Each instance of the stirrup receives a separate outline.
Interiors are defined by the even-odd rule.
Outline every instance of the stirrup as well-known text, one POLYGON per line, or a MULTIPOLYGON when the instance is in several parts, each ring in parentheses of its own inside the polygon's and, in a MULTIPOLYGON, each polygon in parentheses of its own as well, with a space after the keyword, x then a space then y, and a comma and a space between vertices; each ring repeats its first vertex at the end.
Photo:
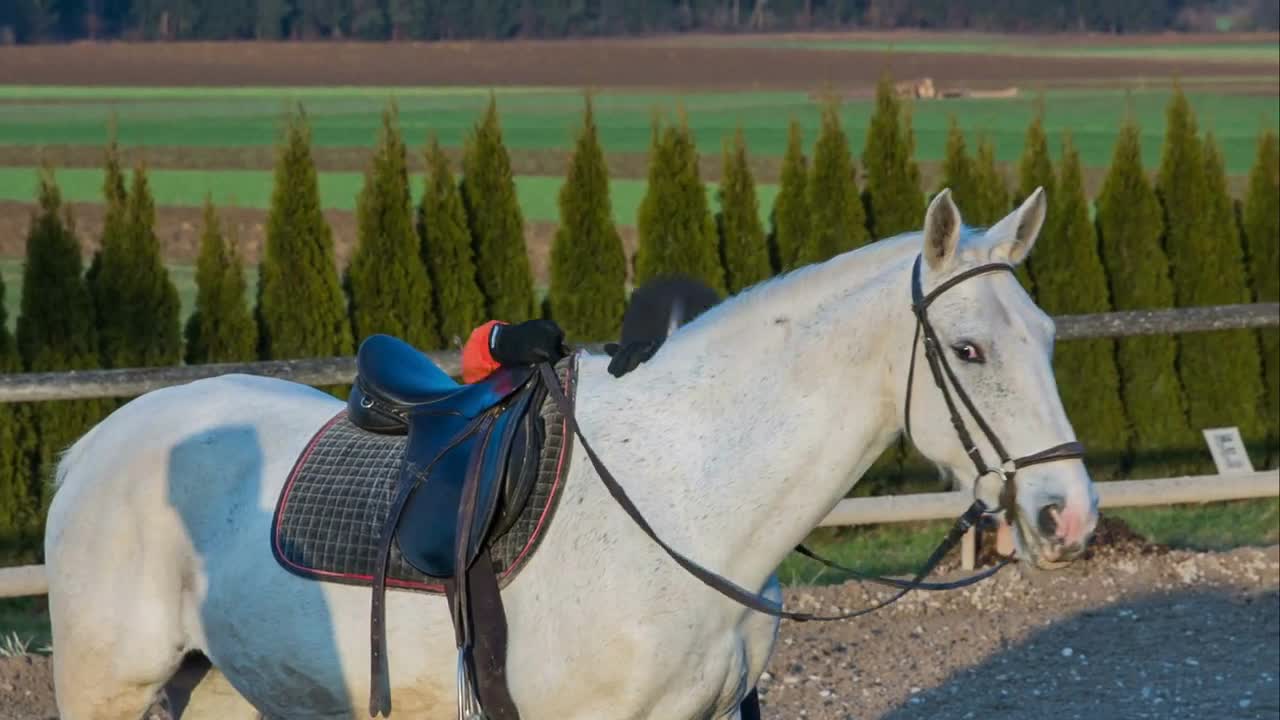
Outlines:
POLYGON ((461 648, 458 653, 457 674, 458 702, 458 720, 488 720, 482 708, 473 683, 466 659, 467 651, 461 648))

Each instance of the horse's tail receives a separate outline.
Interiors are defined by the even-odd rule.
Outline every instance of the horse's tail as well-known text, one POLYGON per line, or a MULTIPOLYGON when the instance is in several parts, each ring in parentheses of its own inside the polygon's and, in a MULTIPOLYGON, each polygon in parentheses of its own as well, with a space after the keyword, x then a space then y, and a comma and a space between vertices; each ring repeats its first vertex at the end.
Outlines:
POLYGON ((92 427, 67 448, 58 454, 58 460, 53 474, 52 483, 53 494, 62 487, 67 477, 73 468, 78 462, 90 440, 100 426, 100 422, 92 427))

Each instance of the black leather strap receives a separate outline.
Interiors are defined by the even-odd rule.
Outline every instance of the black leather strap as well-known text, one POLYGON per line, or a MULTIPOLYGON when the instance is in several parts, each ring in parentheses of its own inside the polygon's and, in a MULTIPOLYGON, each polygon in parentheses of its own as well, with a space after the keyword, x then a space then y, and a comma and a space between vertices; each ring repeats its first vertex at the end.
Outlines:
POLYGON ((381 713, 389 717, 391 712, 391 702, 386 653, 385 630, 385 603, 386 579, 391 549, 399 519, 414 488, 420 483, 428 480, 431 470, 444 454, 471 435, 489 416, 480 415, 467 423, 431 460, 425 467, 415 468, 408 460, 408 452, 397 487, 396 497, 383 527, 373 574, 370 633, 371 656, 370 717, 376 717, 381 713))
POLYGON ((993 567, 957 581, 940 583, 924 582, 915 582, 892 577, 869 575, 826 558, 805 546, 801 545, 795 548, 795 552, 811 559, 831 569, 846 573, 858 580, 897 588, 907 588, 926 591, 946 591, 970 586, 995 574, 1010 562, 1010 558, 1002 558, 998 564, 993 567))
POLYGON ((909 366, 904 413, 906 432, 910 438, 910 409, 918 344, 923 336, 926 360, 935 383, 942 394, 953 426, 979 478, 993 472, 984 459, 953 399, 953 395, 958 398, 997 454, 1000 462, 999 472, 1003 479, 999 505, 994 511, 1004 510, 1010 517, 1016 514, 1016 489, 1014 475, 1018 469, 1032 465, 1068 459, 1083 459, 1084 446, 1075 440, 1018 458, 1012 458, 999 438, 964 389, 942 350, 941 342, 927 317, 927 307, 943 293, 966 279, 993 272, 1014 271, 1013 266, 1003 263, 991 263, 972 268, 946 280, 927 294, 923 294, 921 282, 922 258, 918 255, 912 267, 911 291, 917 326, 909 366))
POLYGON ((946 555, 985 511, 985 506, 977 501, 959 518, 944 539, 911 581, 903 581, 899 593, 867 609, 828 616, 788 611, 756 593, 745 589, 720 575, 703 567, 671 547, 656 534, 613 475, 603 464, 581 432, 570 404, 556 383, 554 373, 548 364, 540 364, 539 368, 554 400, 582 445, 597 474, 610 493, 634 523, 678 564, 697 579, 728 598, 748 608, 767 615, 798 621, 828 621, 848 619, 869 613, 895 602, 919 585, 919 581, 931 573, 946 555))

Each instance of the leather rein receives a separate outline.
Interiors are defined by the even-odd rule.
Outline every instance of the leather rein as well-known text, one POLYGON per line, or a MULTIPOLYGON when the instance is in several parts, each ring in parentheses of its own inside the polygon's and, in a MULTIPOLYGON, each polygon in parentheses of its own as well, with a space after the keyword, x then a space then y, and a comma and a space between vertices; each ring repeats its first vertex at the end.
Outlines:
POLYGON ((560 388, 550 363, 539 363, 539 371, 550 395, 580 441, 584 450, 609 493, 637 526, 678 564, 697 579, 728 598, 750 609, 775 617, 798 621, 831 621, 848 619, 869 613, 895 602, 913 590, 937 591, 955 589, 972 585, 995 574, 1011 561, 1005 557, 994 567, 953 582, 933 583, 923 581, 982 516, 1004 511, 1011 516, 1016 512, 1014 476, 1020 468, 1038 464, 1083 457, 1083 445, 1073 441, 1018 458, 1011 457, 962 387, 946 359, 940 342, 927 317, 927 308, 938 296, 966 279, 992 272, 1014 270, 1009 264, 993 263, 976 267, 952 277, 926 295, 922 292, 920 274, 921 257, 917 256, 912 273, 912 306, 917 322, 907 382, 905 416, 906 433, 910 438, 910 403, 918 345, 922 336, 926 359, 935 383, 942 393, 954 428, 978 474, 975 484, 975 501, 956 521, 919 571, 910 580, 868 575, 823 558, 801 544, 795 549, 798 553, 858 579, 897 588, 899 592, 869 608, 833 615, 823 615, 790 611, 706 568, 677 551, 659 537, 612 474, 604 465, 581 432, 571 405, 560 388), (1000 457, 1000 465, 993 468, 986 464, 955 402, 957 396, 1000 457), (986 477, 997 478, 1001 484, 999 499, 993 510, 978 496, 979 482, 986 477))

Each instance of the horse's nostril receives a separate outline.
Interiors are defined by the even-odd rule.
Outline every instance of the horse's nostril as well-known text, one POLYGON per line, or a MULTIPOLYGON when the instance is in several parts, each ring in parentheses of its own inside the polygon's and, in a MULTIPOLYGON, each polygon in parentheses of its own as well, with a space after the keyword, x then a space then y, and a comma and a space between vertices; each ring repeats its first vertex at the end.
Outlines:
POLYGON ((1061 503, 1052 503, 1042 507, 1038 513, 1037 520, 1039 528, 1042 534, 1047 537, 1054 537, 1057 532, 1059 519, 1062 508, 1061 503))

